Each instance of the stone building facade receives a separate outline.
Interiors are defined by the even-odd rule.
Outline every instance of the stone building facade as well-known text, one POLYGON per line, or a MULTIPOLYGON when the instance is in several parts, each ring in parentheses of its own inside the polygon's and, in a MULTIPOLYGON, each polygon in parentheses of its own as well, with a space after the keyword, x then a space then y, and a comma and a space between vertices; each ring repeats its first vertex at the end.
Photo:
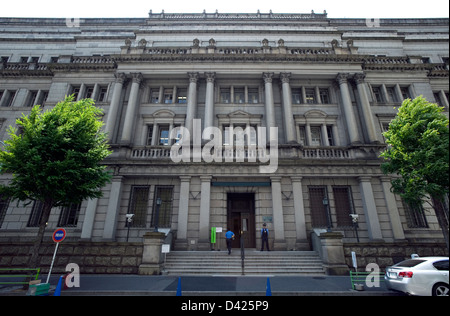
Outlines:
MULTIPOLYGON (((65 227, 70 242, 142 242, 142 236, 156 226, 171 238, 175 250, 210 250, 211 227, 220 227, 215 248, 225 248, 223 236, 227 227, 242 235, 247 248, 260 248, 259 231, 264 223, 268 224, 270 248, 278 250, 311 250, 311 232, 329 229, 343 234, 343 244, 443 244, 443 236, 432 209, 424 205, 416 212, 390 191, 390 177, 381 173, 378 155, 386 147, 382 135, 403 99, 423 95, 427 100, 441 104, 448 114, 449 90, 448 19, 329 19, 326 14, 220 14, 174 14, 150 12, 148 18, 112 19, 26 19, 0 18, 0 138, 5 140, 7 127, 35 104, 50 108, 67 95, 74 94, 77 99, 91 97, 104 111, 104 120, 113 153, 104 162, 114 174, 112 182, 103 188, 103 197, 52 211, 47 229, 48 239, 55 227, 65 227), (207 127, 213 127, 216 147, 208 147, 208 140, 200 137, 207 127), (182 159, 176 156, 182 148, 191 150, 182 159), (127 224, 127 214, 134 214, 132 224, 127 224), (358 214, 356 231, 351 214, 358 214), (184 141, 187 131, 192 142, 184 141), (212 153, 210 162, 204 158, 212 153)), ((2 198, 0 208, 0 242, 28 241, 36 235, 40 203, 18 204, 2 198)))

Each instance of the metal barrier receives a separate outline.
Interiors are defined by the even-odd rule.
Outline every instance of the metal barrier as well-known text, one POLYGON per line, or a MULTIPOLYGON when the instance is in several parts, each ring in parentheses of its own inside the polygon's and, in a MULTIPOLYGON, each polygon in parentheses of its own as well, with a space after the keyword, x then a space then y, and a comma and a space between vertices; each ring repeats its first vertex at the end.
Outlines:
POLYGON ((0 284, 4 285, 7 284, 29 284, 29 281, 38 279, 40 271, 40 268, 0 268, 0 284), (5 281, 1 280, 4 278, 26 278, 22 281, 5 281), (24 272, 26 273, 26 271, 30 272, 26 274, 20 274, 19 272, 24 272), (11 272, 13 273, 5 274, 7 272, 11 272), (35 273, 30 273, 33 272, 35 273))
POLYGON ((358 272, 350 271, 350 277, 352 286, 352 290, 356 290, 355 285, 358 284, 365 284, 368 277, 371 279, 373 278, 377 279, 377 281, 383 282, 385 281, 384 277, 385 273, 383 272, 358 272))

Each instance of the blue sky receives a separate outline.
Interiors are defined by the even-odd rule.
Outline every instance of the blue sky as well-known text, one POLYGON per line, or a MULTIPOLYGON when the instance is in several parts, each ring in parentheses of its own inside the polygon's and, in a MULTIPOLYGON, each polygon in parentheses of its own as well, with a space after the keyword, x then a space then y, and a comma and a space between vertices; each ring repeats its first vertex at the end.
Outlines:
POLYGON ((322 13, 326 10, 329 18, 406 18, 449 17, 449 0, 432 0, 422 1, 400 0, 380 0, 374 1, 356 0, 332 0, 298 1, 286 0, 269 1, 263 0, 257 1, 227 0, 223 1, 187 0, 165 0, 161 1, 137 0, 118 1, 88 0, 67 1, 34 0, 8 1, 8 5, 0 7, 0 17, 49 17, 64 18, 71 17, 75 18, 108 17, 147 17, 150 9, 156 14, 163 10, 167 13, 201 13, 204 9, 209 13, 217 11, 224 13, 256 13, 258 9, 263 13, 268 13, 270 9, 275 13, 309 13, 312 9, 317 13, 322 13))

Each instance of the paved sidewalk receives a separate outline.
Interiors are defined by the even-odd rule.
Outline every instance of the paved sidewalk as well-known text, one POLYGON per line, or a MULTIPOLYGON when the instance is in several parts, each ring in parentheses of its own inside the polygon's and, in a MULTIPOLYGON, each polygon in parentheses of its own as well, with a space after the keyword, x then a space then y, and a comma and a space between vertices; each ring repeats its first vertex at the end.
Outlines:
MULTIPOLYGON (((350 276, 181 276, 181 290, 183 296, 266 296, 267 279, 269 278, 272 296, 321 296, 326 295, 333 296, 337 295, 342 296, 391 296, 400 294, 386 289, 384 282, 380 282, 380 287, 365 288, 364 292, 351 290, 350 276)), ((61 296, 99 296, 103 295, 122 296, 176 296, 179 276, 150 276, 128 275, 80 275, 80 288, 70 288, 62 291, 61 296)), ((0 285, 0 295, 25 295, 25 291, 21 290, 21 286, 10 286, 0 285)), ((50 279, 51 293, 55 289, 59 279, 59 275, 53 275, 50 279)), ((41 279, 45 282, 47 276, 43 275, 41 279)))

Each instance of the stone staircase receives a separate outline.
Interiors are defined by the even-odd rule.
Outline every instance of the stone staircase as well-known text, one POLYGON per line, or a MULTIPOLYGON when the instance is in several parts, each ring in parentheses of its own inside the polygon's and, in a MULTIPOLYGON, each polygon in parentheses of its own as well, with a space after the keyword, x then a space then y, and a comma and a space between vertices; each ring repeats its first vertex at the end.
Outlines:
MULTIPOLYGON (((261 252, 254 249, 247 249, 245 253, 245 260, 244 275, 324 275, 325 273, 322 262, 317 252, 313 251, 279 251, 261 252)), ((164 273, 171 275, 242 275, 242 261, 239 249, 234 249, 231 255, 228 255, 227 251, 173 251, 167 254, 164 269, 164 273)))

